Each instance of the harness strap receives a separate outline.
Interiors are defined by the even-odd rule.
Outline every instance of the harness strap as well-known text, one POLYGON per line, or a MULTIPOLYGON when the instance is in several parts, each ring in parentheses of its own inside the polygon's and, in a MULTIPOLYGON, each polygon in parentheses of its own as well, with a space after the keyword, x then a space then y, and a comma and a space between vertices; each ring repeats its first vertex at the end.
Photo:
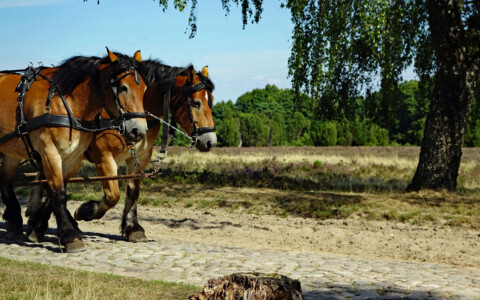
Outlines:
MULTIPOLYGON (((168 124, 169 120, 169 116, 170 96, 170 89, 171 91, 170 87, 164 94, 163 109, 163 118, 165 123, 168 124)), ((167 152, 167 148, 170 141, 169 140, 169 127, 164 125, 162 128, 163 133, 162 134, 162 142, 160 152, 161 153, 165 156, 166 156, 167 152)))
POLYGON ((129 112, 127 113, 123 113, 122 116, 123 120, 127 120, 137 118, 146 118, 147 116, 147 114, 146 113, 136 112, 129 112))
POLYGON ((117 128, 112 124, 112 119, 99 119, 91 121, 88 121, 76 118, 73 118, 74 122, 72 122, 71 117, 63 115, 57 115, 46 113, 42 115, 34 118, 25 123, 20 125, 13 131, 1 137, 0 138, 0 144, 4 143, 9 140, 13 138, 25 136, 30 132, 34 130, 44 126, 57 127, 69 127, 76 130, 80 130, 84 131, 86 130, 94 132, 98 131, 102 131, 108 129, 113 129, 117 128))
MULTIPOLYGON (((33 83, 40 74, 46 67, 37 67, 39 68, 28 67, 27 69, 23 70, 23 74, 21 75, 21 79, 14 91, 19 93, 17 98, 18 104, 18 110, 20 117, 20 124, 25 123, 24 110, 24 102, 26 93, 30 88, 33 83)), ((16 74, 15 72, 10 74, 16 74)))

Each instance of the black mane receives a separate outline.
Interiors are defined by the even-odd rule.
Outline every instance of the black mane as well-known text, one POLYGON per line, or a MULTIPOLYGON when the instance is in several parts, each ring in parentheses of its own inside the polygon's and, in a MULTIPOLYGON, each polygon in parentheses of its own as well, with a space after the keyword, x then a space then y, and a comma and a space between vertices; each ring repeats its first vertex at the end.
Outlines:
POLYGON ((154 81, 157 85, 157 88, 160 93, 162 93, 173 86, 175 82, 176 77, 180 74, 186 70, 185 68, 175 67, 163 64, 157 60, 152 59, 141 62, 145 70, 145 74, 150 86, 154 81))
POLYGON ((196 74, 199 78, 201 82, 205 84, 206 87, 210 92, 214 90, 215 87, 213 83, 209 78, 205 76, 200 72, 196 73, 196 74))
MULTIPOLYGON (((58 71, 54 74, 52 79, 57 85, 62 94, 68 94, 72 92, 76 86, 82 82, 90 76, 96 87, 98 92, 101 92, 104 88, 99 81, 99 66, 106 63, 110 63, 110 58, 107 56, 102 58, 96 57, 75 56, 64 61, 59 67, 58 71)), ((128 56, 118 53, 114 53, 119 57, 116 61, 110 64, 108 78, 113 77, 134 67, 143 77, 145 72, 143 65, 134 59, 128 56)))
MULTIPOLYGON (((189 65, 185 67, 174 67, 167 65, 163 64, 157 60, 151 59, 142 62, 143 67, 144 65, 147 80, 151 83, 156 82, 159 92, 165 92, 166 90, 174 85, 176 77, 179 75, 186 75, 186 71, 193 65, 189 65)), ((205 84, 206 88, 212 92, 214 88, 213 82, 208 78, 199 72, 195 74, 199 77, 201 82, 205 84)), ((185 87, 184 92, 191 91, 189 87, 185 87)))

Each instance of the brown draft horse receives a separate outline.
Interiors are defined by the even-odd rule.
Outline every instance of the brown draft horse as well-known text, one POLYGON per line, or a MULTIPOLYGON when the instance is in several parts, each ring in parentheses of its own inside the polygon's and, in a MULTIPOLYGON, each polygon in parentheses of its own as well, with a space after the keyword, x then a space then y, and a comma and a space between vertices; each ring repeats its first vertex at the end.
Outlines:
MULTIPOLYGON (((163 104, 164 94, 173 86, 169 105, 173 120, 179 124, 190 136, 198 134, 196 138, 196 147, 201 151, 209 151, 216 143, 212 113, 213 98, 212 93, 214 87, 208 76, 208 67, 204 67, 200 73, 195 73, 193 67, 179 68, 163 65, 153 59, 142 63, 146 67, 147 76, 152 82, 147 89, 144 98, 145 110, 158 117, 163 116, 163 104)), ((126 161, 128 174, 141 174, 133 158, 129 153, 128 146, 116 131, 109 130, 96 134, 86 154, 94 161, 98 175, 117 176, 117 164, 126 161)), ((147 240, 144 230, 137 220, 137 202, 140 190, 141 179, 130 179, 127 185, 126 196, 121 228, 128 241, 138 242, 147 240)), ((75 219, 88 221, 101 218, 108 210, 116 205, 120 197, 120 192, 117 180, 102 181, 104 195, 101 200, 84 203, 75 213, 75 219)), ((29 202, 29 228, 32 232, 30 238, 34 240, 42 240, 47 228, 51 210, 47 201, 42 203, 42 196, 41 187, 37 187, 29 202)), ((148 131, 145 139, 139 141, 135 145, 141 168, 145 168, 151 159, 154 143, 160 131, 160 122, 150 118, 148 131)))
POLYGON ((144 113, 143 98, 146 88, 146 84, 136 71, 142 69, 140 51, 135 52, 133 58, 107 50, 108 54, 105 58, 79 56, 68 59, 59 67, 43 68, 25 93, 23 111, 17 100, 19 94, 15 92, 17 86, 22 79, 19 74, 0 73, 0 98, 2 102, 2 109, 0 113, 0 138, 19 128, 20 116, 23 112, 26 123, 43 114, 68 116, 71 123, 81 123, 78 127, 66 126, 58 126, 46 124, 26 133, 20 137, 13 137, 0 145, 0 156, 4 158, 0 168, 0 188, 5 209, 3 216, 8 234, 22 234, 22 220, 20 206, 15 196, 12 185, 15 170, 22 159, 29 159, 32 153, 41 169, 42 174, 48 181, 47 189, 57 223, 57 233, 67 252, 78 251, 84 248, 81 231, 66 207, 65 183, 79 168, 85 151, 92 141, 94 130, 81 126, 87 122, 93 123, 103 109, 107 110, 113 118, 119 120, 124 137, 131 141, 138 141, 146 134, 147 126, 146 119, 135 117, 125 120, 125 114, 144 113))

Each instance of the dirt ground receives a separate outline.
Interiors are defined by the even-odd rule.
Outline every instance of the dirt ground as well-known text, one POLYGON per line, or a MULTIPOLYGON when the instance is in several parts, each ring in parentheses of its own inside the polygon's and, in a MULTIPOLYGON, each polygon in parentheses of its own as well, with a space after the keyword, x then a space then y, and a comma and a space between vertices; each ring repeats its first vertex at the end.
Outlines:
MULTIPOLYGON (((383 221, 345 220, 330 220, 322 221, 297 217, 285 217, 266 215, 255 215, 219 209, 209 209, 145 206, 140 205, 138 213, 139 219, 149 239, 174 239, 213 245, 254 249, 259 248, 303 252, 327 253, 353 256, 368 259, 395 260, 435 263, 454 266, 480 267, 480 232, 476 230, 444 226, 416 226, 408 224, 383 221)), ((119 233, 123 205, 119 204, 101 219, 89 222, 79 222, 80 230, 96 232, 101 227, 112 234, 119 233)), ((72 213, 81 202, 71 201, 68 205, 72 213)))

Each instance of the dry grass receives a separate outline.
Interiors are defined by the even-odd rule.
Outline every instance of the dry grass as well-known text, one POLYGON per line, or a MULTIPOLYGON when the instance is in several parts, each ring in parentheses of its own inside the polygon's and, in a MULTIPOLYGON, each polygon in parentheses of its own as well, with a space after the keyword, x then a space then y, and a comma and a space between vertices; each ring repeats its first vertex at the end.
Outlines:
POLYGON ((212 163, 236 161, 246 163, 260 163, 266 160, 275 159, 283 163, 313 162, 318 161, 336 165, 337 164, 345 164, 349 165, 354 164, 363 166, 376 164, 381 165, 412 169, 416 167, 418 152, 418 148, 380 147, 283 147, 268 148, 264 147, 258 148, 215 148, 211 151, 207 153, 201 153, 193 149, 173 147, 165 161, 166 163, 193 162, 201 166, 207 166, 212 163))
POLYGON ((136 279, 110 275, 78 271, 69 269, 42 265, 34 263, 18 262, 0 258, 0 299, 67 299, 158 299, 187 299, 189 295, 198 292, 201 288, 192 286, 156 281, 143 281, 136 279))
POLYGON ((477 196, 467 195, 462 195, 445 191, 424 191, 416 193, 362 193, 340 192, 304 191, 289 191, 269 189, 226 187, 216 187, 194 184, 176 184, 166 183, 151 185, 143 189, 140 204, 168 207, 181 207, 207 210, 212 208, 223 209, 235 214, 277 215, 282 216, 290 215, 320 219, 347 219, 382 220, 414 224, 448 226, 461 226, 480 229, 480 202, 477 196))
MULTIPOLYGON (((406 222, 416 224, 435 224, 444 226, 465 226, 480 229, 480 150, 476 148, 465 148, 458 180, 458 192, 436 191, 424 191, 417 193, 405 193, 404 191, 414 174, 418 158, 419 147, 350 147, 230 148, 217 148, 206 154, 189 148, 171 147, 163 166, 163 174, 154 180, 145 180, 139 202, 143 205, 171 207, 176 206, 201 209, 220 208, 236 213, 272 214, 283 216, 292 215, 321 219, 338 218, 359 218, 367 220, 386 220, 406 222)), ((70 199, 89 200, 101 198, 103 192, 100 184, 71 184, 69 188, 70 199)), ((82 175, 95 174, 90 164, 81 169, 82 175)))
POLYGON ((179 172, 169 176, 164 176, 144 188, 141 203, 166 206, 183 206, 203 209, 211 207, 227 209, 231 211, 262 214, 276 214, 285 216, 290 214, 322 219, 335 218, 360 218, 370 220, 386 220, 406 222, 416 224, 431 224, 480 228, 480 148, 465 148, 460 169, 458 183, 458 192, 454 193, 446 191, 423 191, 416 193, 405 193, 404 189, 412 178, 416 168, 419 151, 419 147, 347 147, 237 148, 217 148, 208 153, 201 153, 193 149, 177 148, 173 147, 164 163, 167 171, 190 171, 191 175, 181 176, 179 172), (238 180, 219 184, 224 177, 215 174, 229 171, 234 172, 240 170, 239 177, 248 177, 251 166, 257 166, 260 175, 252 180, 238 180), (293 189, 283 181, 295 182, 293 189), (294 166, 290 170, 284 166, 294 166), (172 182, 179 183, 172 187, 172 182))

